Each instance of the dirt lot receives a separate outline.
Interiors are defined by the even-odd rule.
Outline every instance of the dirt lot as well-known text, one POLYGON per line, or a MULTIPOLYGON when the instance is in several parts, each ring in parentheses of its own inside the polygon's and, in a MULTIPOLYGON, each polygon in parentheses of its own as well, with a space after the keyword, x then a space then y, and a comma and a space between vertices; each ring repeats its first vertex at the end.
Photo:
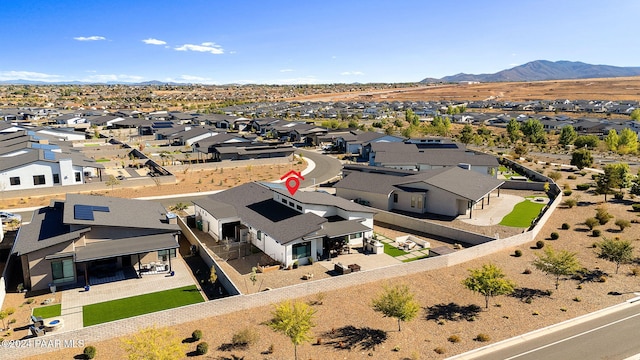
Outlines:
MULTIPOLYGON (((522 257, 513 257, 515 247, 461 265, 395 279, 392 283, 404 283, 410 286, 422 308, 417 319, 403 324, 402 332, 397 331, 396 320, 384 318, 370 308, 371 300, 389 283, 383 281, 351 288, 347 291, 331 291, 299 300, 321 302, 323 305, 315 305, 317 326, 313 329, 313 341, 299 346, 298 353, 302 359, 334 358, 351 359, 371 358, 376 359, 439 359, 488 344, 472 340, 480 333, 485 333, 494 342, 618 303, 634 296, 634 291, 640 291, 637 277, 631 275, 631 270, 640 266, 636 258, 635 263, 622 265, 619 273, 615 274, 615 265, 597 257, 593 244, 602 238, 592 236, 583 223, 586 218, 595 215, 597 206, 605 206, 615 218, 599 228, 605 237, 619 237, 632 240, 636 257, 640 244, 640 227, 635 222, 621 233, 614 224, 615 219, 637 220, 637 214, 630 211, 630 200, 603 202, 604 197, 590 192, 575 190, 575 184, 588 182, 588 176, 567 179, 572 173, 563 171, 559 184, 568 183, 573 190, 571 197, 580 199, 582 205, 572 208, 559 208, 544 227, 538 240, 543 240, 547 246, 575 252, 582 266, 592 274, 599 274, 595 278, 563 279, 558 290, 554 290, 552 278, 536 270, 530 263, 540 251, 534 248, 535 242, 518 247, 523 253, 522 257), (518 296, 503 296, 492 299, 488 309, 483 308, 483 297, 466 289, 460 284, 467 274, 467 269, 479 267, 488 263, 497 263, 518 286, 518 296), (373 334, 383 335, 376 346, 370 347, 366 341, 373 334), (457 335, 461 342, 453 343, 446 339, 452 335, 457 335), (559 240, 549 240, 551 232, 559 232, 559 240), (563 223, 570 224, 570 230, 560 230, 563 223), (604 273, 604 282, 600 282, 600 272, 604 273), (435 353, 436 348, 443 350, 443 354, 435 353), (544 293, 551 289, 550 296, 544 293)), ((201 328, 210 347, 209 359, 227 359, 237 356, 249 359, 279 359, 293 357, 293 347, 288 338, 274 332, 262 323, 271 319, 272 305, 216 317, 195 323, 188 323, 171 328, 178 339, 188 338, 194 329, 201 328), (236 348, 225 349, 224 344, 230 344, 232 335, 245 328, 255 329, 261 338, 246 349, 236 348), (274 350, 272 354, 264 353, 272 344, 274 350)), ((112 339, 94 344, 101 358, 125 358, 120 339, 112 339)), ((48 358, 67 359, 81 352, 77 349, 67 349, 51 354, 48 358)), ((195 348, 195 344, 189 344, 188 352, 195 348)))

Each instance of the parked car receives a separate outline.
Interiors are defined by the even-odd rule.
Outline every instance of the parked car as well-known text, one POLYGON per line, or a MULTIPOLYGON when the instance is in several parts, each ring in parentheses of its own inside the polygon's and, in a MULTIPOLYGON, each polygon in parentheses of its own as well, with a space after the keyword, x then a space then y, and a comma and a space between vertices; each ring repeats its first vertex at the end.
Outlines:
POLYGON ((0 212, 0 216, 2 223, 8 223, 14 220, 16 220, 19 222, 21 222, 21 215, 7 212, 0 212))

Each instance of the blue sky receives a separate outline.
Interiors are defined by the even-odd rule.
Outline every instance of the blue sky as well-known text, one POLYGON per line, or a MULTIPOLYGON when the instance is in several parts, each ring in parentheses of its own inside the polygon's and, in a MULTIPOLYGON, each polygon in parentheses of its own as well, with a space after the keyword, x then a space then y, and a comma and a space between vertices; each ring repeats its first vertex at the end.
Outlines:
POLYGON ((365 1, 247 0, 220 1, 208 0, 34 1, 3 1, 0 5, 1 22, 0 41, 3 52, 0 62, 0 80, 23 79, 45 81, 139 82, 152 80, 214 84, 242 83, 285 84, 412 82, 428 77, 438 78, 459 73, 492 73, 536 60, 566 60, 618 66, 640 66, 637 20, 640 4, 638 0, 578 1, 537 0, 485 1, 369 0, 365 1))

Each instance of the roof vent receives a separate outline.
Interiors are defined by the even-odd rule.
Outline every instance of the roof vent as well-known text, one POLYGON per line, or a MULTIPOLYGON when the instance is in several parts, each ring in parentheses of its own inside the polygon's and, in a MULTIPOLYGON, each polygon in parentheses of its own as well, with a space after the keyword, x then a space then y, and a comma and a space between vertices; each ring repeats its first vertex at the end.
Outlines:
POLYGON ((166 219, 169 224, 177 224, 177 216, 175 213, 171 212, 167 212, 166 215, 166 219))

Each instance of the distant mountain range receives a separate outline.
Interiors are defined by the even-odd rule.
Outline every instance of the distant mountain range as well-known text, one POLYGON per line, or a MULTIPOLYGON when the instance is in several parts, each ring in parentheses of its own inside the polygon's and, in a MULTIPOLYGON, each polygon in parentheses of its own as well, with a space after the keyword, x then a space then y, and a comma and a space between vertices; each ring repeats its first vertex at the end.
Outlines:
POLYGON ((462 73, 444 77, 440 79, 430 78, 422 79, 421 83, 475 81, 480 82, 514 82, 531 81, 554 80, 577 79, 615 77, 640 76, 640 67, 620 67, 604 65, 595 65, 587 64, 582 62, 537 60, 518 66, 492 74, 468 74, 462 73))
POLYGON ((78 81, 56 82, 32 81, 34 80, 15 79, 17 80, 8 80, 0 81, 0 85, 118 85, 141 86, 156 86, 167 85, 178 86, 191 85, 186 83, 167 82, 163 82, 155 80, 143 82, 136 83, 126 82, 86 82, 78 81))

